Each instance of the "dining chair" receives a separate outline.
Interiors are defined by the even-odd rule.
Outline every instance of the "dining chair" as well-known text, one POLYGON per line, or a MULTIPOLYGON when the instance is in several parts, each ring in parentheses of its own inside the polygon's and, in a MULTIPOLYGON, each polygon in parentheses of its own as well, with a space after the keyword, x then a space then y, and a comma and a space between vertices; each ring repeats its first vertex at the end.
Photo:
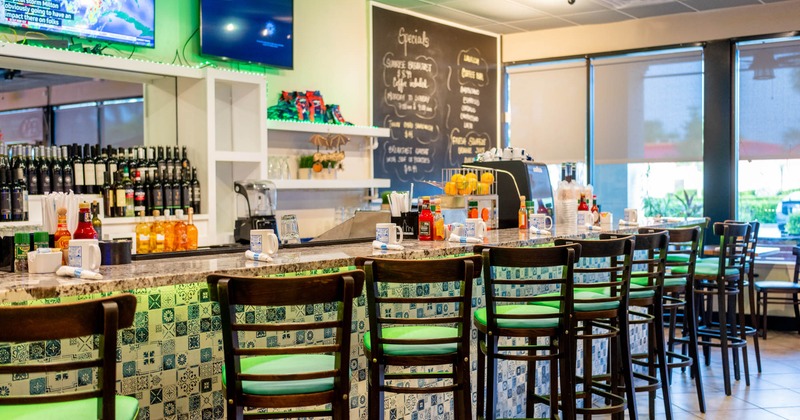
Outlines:
POLYGON ((51 373, 78 372, 85 369, 93 370, 92 378, 97 378, 96 388, 88 390, 69 390, 57 393, 48 392, 41 395, 12 395, 0 397, 0 419, 48 419, 71 420, 98 419, 132 420, 137 417, 139 408, 137 398, 115 395, 117 375, 117 338, 119 329, 130 327, 133 323, 136 306, 136 297, 130 293, 70 303, 28 306, 0 306, 0 342, 23 343, 50 340, 62 340, 90 336, 99 336, 99 347, 97 353, 87 358, 54 359, 48 362, 0 365, 0 374, 24 377, 51 373))
POLYGON ((755 288, 758 294, 757 305, 757 315, 761 321, 760 325, 762 338, 766 340, 767 336, 767 325, 768 303, 776 303, 789 304, 793 306, 798 331, 800 334, 800 301, 797 296, 800 292, 800 252, 800 247, 794 246, 792 252, 795 257, 794 273, 791 281, 783 281, 767 280, 755 282, 755 288), (770 294, 776 294, 779 296, 770 296, 770 294))
POLYGON ((473 282, 481 273, 481 255, 470 255, 425 260, 405 260, 371 257, 358 257, 355 261, 356 267, 363 268, 366 274, 369 331, 363 337, 364 350, 368 363, 368 419, 373 420, 384 419, 384 392, 409 394, 453 392, 453 414, 456 419, 472 418, 470 367, 470 323, 473 282), (451 366, 443 371, 425 371, 425 367, 443 365, 451 366), (436 311, 424 311, 435 304, 436 311), (410 314, 406 318, 398 314, 410 314))
POLYGON ((290 418, 328 416, 336 420, 349 419, 351 329, 352 325, 353 299, 360 295, 364 281, 364 271, 355 270, 343 272, 306 276, 269 278, 212 274, 207 277, 210 297, 220 304, 223 335, 224 364, 222 374, 228 419, 259 418, 290 418), (248 323, 241 311, 243 305, 260 307, 265 309, 295 306, 323 305, 331 309, 322 320, 268 320, 262 323, 248 323), (262 347, 243 345, 247 333, 305 335, 314 330, 325 331, 318 342, 300 342, 262 347), (246 408, 273 409, 268 413, 244 413, 246 408))

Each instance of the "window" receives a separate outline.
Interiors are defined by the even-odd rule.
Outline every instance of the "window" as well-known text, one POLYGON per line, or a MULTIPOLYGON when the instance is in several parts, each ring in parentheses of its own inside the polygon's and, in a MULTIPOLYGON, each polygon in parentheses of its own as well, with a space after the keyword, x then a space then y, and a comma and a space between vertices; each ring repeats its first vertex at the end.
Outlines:
POLYGON ((797 112, 800 107, 800 39, 796 38, 752 41, 737 44, 737 105, 736 110, 738 153, 738 219, 743 220, 759 220, 761 224, 759 238, 776 241, 782 240, 792 244, 800 237, 800 119, 797 112))
POLYGON ((0 112, 0 130, 2 130, 2 141, 8 143, 19 143, 34 144, 43 142, 45 138, 45 127, 44 108, 31 108, 0 112))
POLYGON ((143 107, 143 101, 141 97, 119 100, 112 100, 65 105, 54 107, 54 144, 62 145, 75 143, 117 147, 130 147, 144 144, 143 107))
POLYGON ((593 122, 596 192, 602 211, 609 211, 620 219, 625 208, 643 209, 645 216, 703 216, 702 197, 703 175, 702 152, 702 52, 699 48, 689 50, 635 54, 623 56, 593 59, 593 122))

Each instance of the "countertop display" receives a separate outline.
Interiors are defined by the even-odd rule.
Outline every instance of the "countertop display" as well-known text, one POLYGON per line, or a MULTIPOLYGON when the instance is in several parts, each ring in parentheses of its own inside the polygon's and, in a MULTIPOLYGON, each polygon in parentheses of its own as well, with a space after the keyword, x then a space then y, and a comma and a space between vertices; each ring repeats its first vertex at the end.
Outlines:
MULTIPOLYGON (((50 274, 0 273, 0 304, 38 299, 148 288, 162 286, 202 282, 208 274, 221 272, 242 275, 265 275, 348 266, 359 256, 384 255, 393 258, 410 259, 425 258, 471 252, 473 245, 438 241, 425 242, 412 240, 403 242, 404 250, 400 251, 373 250, 371 242, 278 250, 270 263, 247 260, 243 254, 231 254, 144 261, 136 261, 131 264, 100 267, 104 280, 89 280, 61 277, 50 274)), ((489 230, 483 244, 514 246, 531 245, 551 242, 553 237, 527 234, 516 229, 489 230)), ((650 226, 675 227, 696 222, 690 219, 650 222, 650 226)), ((569 237, 596 237, 599 232, 593 231, 569 237)), ((620 231, 633 233, 636 228, 627 228, 620 231)))

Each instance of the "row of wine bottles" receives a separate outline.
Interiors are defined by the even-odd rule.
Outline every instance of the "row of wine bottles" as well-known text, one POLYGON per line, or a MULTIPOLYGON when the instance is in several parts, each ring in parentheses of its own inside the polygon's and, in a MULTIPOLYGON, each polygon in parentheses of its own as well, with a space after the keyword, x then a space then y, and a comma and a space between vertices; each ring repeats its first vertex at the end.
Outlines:
POLYGON ((152 216, 156 210, 163 215, 175 215, 177 210, 182 209, 186 214, 191 207, 196 215, 200 213, 201 191, 196 169, 192 167, 190 176, 188 169, 179 168, 173 168, 171 173, 167 170, 161 171, 155 171, 155 176, 151 179, 150 172, 135 168, 132 178, 127 169, 119 170, 113 173, 113 180, 110 172, 104 173, 104 181, 101 188, 104 204, 104 217, 133 217, 152 216))
POLYGON ((99 194, 105 181, 105 173, 113 173, 126 170, 132 175, 138 169, 142 174, 149 173, 151 178, 165 171, 171 175, 176 168, 187 172, 191 166, 185 145, 180 152, 178 146, 159 146, 119 148, 108 147, 102 148, 98 145, 73 145, 51 146, 9 145, 0 142, 0 173, 11 168, 10 182, 14 184, 19 182, 24 183, 29 194, 46 194, 50 192, 65 192, 72 191, 77 194, 99 194))

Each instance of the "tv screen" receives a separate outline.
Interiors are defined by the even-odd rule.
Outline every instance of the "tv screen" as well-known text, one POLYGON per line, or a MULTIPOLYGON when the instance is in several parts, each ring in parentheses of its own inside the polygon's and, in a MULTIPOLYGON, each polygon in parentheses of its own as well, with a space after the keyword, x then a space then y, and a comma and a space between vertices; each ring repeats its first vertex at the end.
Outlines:
POLYGON ((201 54, 286 68, 293 68, 293 0, 201 0, 201 54))
POLYGON ((35 31, 44 31, 95 39, 99 39, 141 46, 154 47, 155 16, 154 11, 154 0, 40 0, 34 1, 0 0, 0 24, 35 31))

